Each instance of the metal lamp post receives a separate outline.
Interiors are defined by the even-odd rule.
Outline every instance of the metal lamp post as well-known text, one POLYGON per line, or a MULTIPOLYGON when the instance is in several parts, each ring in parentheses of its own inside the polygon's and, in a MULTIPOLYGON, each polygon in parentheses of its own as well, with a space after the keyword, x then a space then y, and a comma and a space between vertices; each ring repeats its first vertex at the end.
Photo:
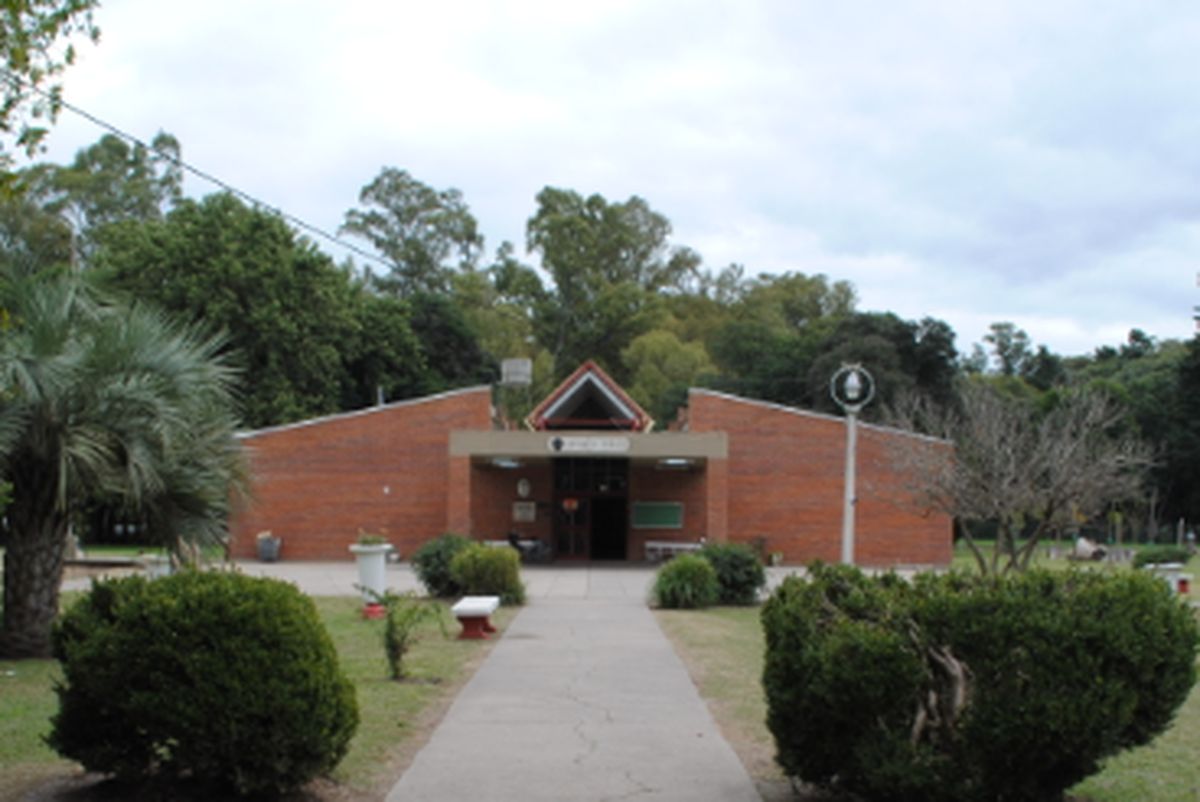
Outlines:
POLYGON ((874 398, 875 384, 873 377, 858 363, 844 365, 831 377, 831 396, 846 414, 847 430, 844 489, 841 562, 845 564, 854 564, 855 530, 857 418, 859 411, 874 398))

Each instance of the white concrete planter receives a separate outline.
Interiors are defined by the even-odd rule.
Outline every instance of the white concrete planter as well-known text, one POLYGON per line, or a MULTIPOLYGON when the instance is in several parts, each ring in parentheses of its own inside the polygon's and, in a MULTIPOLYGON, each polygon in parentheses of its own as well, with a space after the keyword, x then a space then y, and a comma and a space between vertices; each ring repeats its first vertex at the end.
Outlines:
POLYGON ((1175 593, 1185 595, 1189 593, 1193 574, 1182 572, 1183 563, 1157 563, 1144 566, 1147 570, 1164 580, 1175 593))
POLYGON ((382 595, 386 589, 386 570, 387 556, 394 546, 386 544, 351 544, 348 549, 356 556, 359 579, 359 584, 363 589, 363 599, 365 604, 378 603, 370 591, 382 595))

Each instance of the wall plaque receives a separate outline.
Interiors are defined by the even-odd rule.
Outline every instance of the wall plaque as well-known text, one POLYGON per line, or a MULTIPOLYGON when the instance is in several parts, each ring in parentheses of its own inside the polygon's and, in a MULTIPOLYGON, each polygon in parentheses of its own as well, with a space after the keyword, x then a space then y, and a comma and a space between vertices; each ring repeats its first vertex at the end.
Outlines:
POLYGON ((553 453, 566 454, 624 454, 629 452, 631 448, 631 441, 629 437, 613 436, 551 436, 547 442, 548 450, 553 453))

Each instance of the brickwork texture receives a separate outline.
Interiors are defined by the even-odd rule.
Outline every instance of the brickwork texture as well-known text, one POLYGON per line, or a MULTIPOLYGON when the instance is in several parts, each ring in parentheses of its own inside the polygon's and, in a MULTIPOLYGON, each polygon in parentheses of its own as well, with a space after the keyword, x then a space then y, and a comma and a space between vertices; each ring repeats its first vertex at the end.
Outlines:
MULTIPOLYGON (((268 530, 283 539, 282 560, 350 559, 348 548, 362 532, 384 535, 406 559, 425 541, 449 530, 484 539, 503 539, 508 531, 552 543, 553 469, 549 460, 510 470, 449 455, 449 432, 491 428, 490 388, 479 387, 246 434, 243 441, 250 455, 254 494, 233 518, 232 554, 243 559, 255 557, 255 534, 268 530), (536 505, 533 522, 513 522, 513 504, 521 500, 536 505), (519 479, 528 479, 530 495, 523 500, 516 490, 519 479)), ((679 501, 685 506, 682 529, 627 529, 626 557, 642 560, 645 540, 736 541, 781 554, 786 563, 840 560, 846 427, 842 419, 696 389, 690 394, 689 423, 692 432, 721 431, 728 433, 729 455, 681 470, 660 470, 654 463, 635 463, 630 470, 629 508, 636 501, 679 501)), ((875 566, 946 564, 951 556, 951 525, 948 517, 920 508, 895 458, 896 449, 945 449, 943 444, 878 427, 859 425, 855 562, 875 566)))

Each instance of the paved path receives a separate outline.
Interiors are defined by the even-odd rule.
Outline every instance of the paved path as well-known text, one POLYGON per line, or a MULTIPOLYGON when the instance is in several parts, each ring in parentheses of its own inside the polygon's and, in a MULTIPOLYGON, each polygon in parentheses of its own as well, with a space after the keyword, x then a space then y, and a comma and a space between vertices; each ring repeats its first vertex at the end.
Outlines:
POLYGON ((489 802, 549 802, 639 800, 694 802, 761 802, 737 755, 722 737, 686 672, 644 602, 650 571, 594 570, 555 573, 552 583, 531 582, 531 603, 517 615, 480 669, 463 689, 430 740, 389 795, 386 802, 489 802))
MULTIPOLYGON (((614 596, 646 600, 657 567, 635 564, 557 566, 522 566, 522 577, 531 599, 546 598, 602 598, 614 596)), ((285 561, 280 562, 238 561, 237 569, 249 575, 271 577, 293 582, 306 594, 322 596, 352 596, 358 594, 355 588, 358 578, 355 563, 350 560, 335 562, 285 561)), ((409 562, 388 564, 386 576, 388 588, 397 592, 413 591, 425 593, 409 562)), ((798 567, 767 568, 768 588, 773 589, 788 575, 804 571, 798 567)), ((86 590, 90 585, 90 578, 75 578, 64 581, 63 590, 86 590)), ((119 568, 109 572, 114 576, 135 573, 135 569, 119 568)))

